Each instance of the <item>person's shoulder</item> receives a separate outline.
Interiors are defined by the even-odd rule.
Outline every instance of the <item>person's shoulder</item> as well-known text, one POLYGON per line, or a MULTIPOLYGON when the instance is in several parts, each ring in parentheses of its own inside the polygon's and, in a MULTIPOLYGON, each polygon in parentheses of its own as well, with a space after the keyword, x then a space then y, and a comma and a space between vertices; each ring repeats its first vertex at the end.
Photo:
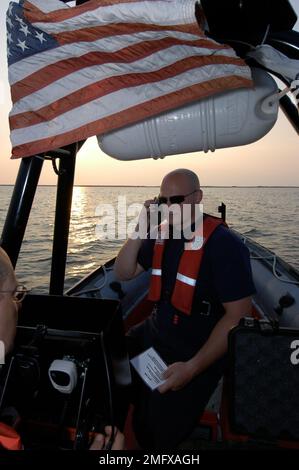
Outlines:
POLYGON ((211 237, 212 240, 212 236, 214 241, 224 241, 239 242, 243 243, 239 236, 234 232, 226 225, 222 224, 220 224, 214 231, 211 237))
POLYGON ((248 250, 241 237, 239 236, 227 226, 221 223, 214 231, 207 243, 208 247, 214 250, 233 249, 237 250, 241 250, 247 252, 248 250))

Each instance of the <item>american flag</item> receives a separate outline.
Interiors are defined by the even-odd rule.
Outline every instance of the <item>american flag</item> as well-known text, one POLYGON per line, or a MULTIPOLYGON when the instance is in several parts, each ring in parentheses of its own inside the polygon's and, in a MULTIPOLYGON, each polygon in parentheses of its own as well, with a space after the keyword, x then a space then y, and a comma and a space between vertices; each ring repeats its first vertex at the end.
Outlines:
POLYGON ((38 154, 128 125, 193 101, 227 90, 252 86, 250 70, 229 46, 218 43, 207 37, 199 27, 195 17, 195 0, 90 0, 80 6, 71 7, 59 0, 21 0, 10 3, 7 13, 7 50, 12 101, 13 105, 10 115, 10 124, 13 159, 38 154))

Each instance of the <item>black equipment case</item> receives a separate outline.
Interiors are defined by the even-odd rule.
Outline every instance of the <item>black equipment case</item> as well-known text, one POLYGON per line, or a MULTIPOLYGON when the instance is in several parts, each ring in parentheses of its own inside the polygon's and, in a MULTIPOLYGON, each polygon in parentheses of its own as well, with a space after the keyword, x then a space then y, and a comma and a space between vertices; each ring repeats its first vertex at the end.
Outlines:
POLYGON ((248 435, 256 439, 275 441, 279 440, 288 441, 299 441, 299 329, 291 329, 279 327, 275 322, 245 318, 240 323, 236 328, 232 329, 229 335, 229 414, 231 430, 237 434, 248 435))

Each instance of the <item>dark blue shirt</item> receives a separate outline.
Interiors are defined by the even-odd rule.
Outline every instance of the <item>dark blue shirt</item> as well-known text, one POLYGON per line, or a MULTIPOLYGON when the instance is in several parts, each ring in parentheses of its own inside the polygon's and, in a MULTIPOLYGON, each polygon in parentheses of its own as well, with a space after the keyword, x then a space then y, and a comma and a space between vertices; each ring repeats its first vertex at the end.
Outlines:
MULTIPOLYGON (((252 277, 249 250, 239 238, 225 226, 221 225, 217 227, 205 245, 204 252, 195 290, 191 315, 187 315, 177 310, 171 303, 171 296, 174 286, 180 258, 183 252, 185 239, 172 239, 166 240, 162 264, 162 291, 161 300, 157 303, 157 307, 143 326, 150 344, 154 346, 166 360, 187 360, 194 355, 207 340, 216 324, 220 320, 224 313, 223 303, 235 301, 251 295, 255 293, 255 288, 252 277), (175 315, 178 321, 174 322, 175 315)), ((144 241, 138 255, 138 263, 146 270, 152 267, 153 252, 155 240, 148 239, 144 241)))

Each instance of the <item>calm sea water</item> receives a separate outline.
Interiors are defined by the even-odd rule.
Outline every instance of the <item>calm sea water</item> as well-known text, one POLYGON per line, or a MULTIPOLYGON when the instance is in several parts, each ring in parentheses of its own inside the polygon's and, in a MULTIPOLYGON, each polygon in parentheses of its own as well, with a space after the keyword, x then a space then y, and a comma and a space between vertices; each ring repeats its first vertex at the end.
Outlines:
MULTIPOLYGON (((216 215, 218 206, 223 202, 227 205, 227 220, 230 226, 274 251, 297 269, 299 269, 299 188, 222 188, 204 188, 204 211, 216 215)), ((73 200, 65 288, 69 287, 89 272, 116 255, 124 240, 99 240, 96 233, 96 227, 101 219, 95 210, 100 204, 113 204, 117 215, 118 196, 126 196, 127 204, 140 203, 158 194, 158 188, 146 187, 75 187, 73 200)), ((50 274, 52 238, 56 191, 56 187, 39 187, 35 199, 17 267, 17 273, 20 280, 37 292, 47 292, 50 274)), ((9 186, 0 186, 0 226, 2 230, 13 187, 9 186)))

